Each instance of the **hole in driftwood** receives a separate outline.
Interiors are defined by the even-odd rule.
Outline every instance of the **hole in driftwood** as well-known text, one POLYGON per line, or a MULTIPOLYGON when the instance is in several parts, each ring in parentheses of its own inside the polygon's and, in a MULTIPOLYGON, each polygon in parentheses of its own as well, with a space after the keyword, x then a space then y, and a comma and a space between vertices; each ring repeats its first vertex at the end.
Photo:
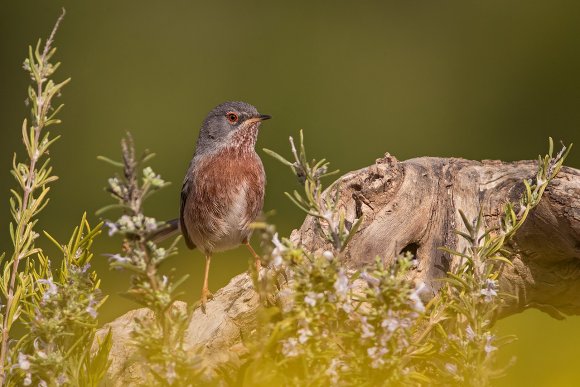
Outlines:
POLYGON ((409 253, 412 255, 413 259, 417 259, 417 253, 419 246, 419 244, 414 242, 407 245, 400 251, 400 255, 405 255, 403 254, 409 253))

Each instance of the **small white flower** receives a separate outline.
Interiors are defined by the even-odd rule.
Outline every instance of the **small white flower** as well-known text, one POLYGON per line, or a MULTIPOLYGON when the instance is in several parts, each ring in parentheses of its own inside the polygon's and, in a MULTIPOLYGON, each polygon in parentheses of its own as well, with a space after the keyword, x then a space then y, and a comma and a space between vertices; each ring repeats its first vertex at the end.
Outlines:
POLYGON ((167 254, 166 249, 162 247, 157 247, 153 252, 154 257, 161 259, 165 258, 167 254))
POLYGON ((40 279, 36 282, 40 284, 48 285, 48 289, 44 290, 43 297, 43 301, 47 301, 53 296, 57 295, 58 293, 58 286, 54 283, 52 278, 47 278, 49 279, 40 279))
POLYGON ((487 354, 489 354, 494 351, 497 350, 497 347, 493 346, 492 343, 494 339, 494 336, 488 333, 486 335, 486 343, 484 349, 487 354))
POLYGON ((23 384, 24 386, 28 386, 31 385, 32 381, 32 378, 31 373, 27 373, 24 380, 23 379, 23 384))
POLYGON ((323 252, 322 256, 329 261, 330 261, 335 258, 334 257, 333 253, 330 251, 327 250, 323 252))
POLYGON ((275 246, 272 252, 272 266, 275 268, 279 268, 283 263, 283 254, 288 250, 287 247, 282 244, 279 238, 278 233, 275 233, 272 238, 272 242, 275 246))
POLYGON ((446 363, 445 365, 445 369, 450 373, 455 375, 456 373, 457 375, 457 366, 454 364, 450 363, 446 363))
POLYGON ((96 302, 92 297, 88 305, 85 310, 93 319, 96 319, 98 314, 96 309, 95 307, 97 303, 96 302))
POLYGON ((282 352, 285 356, 290 357, 295 357, 299 355, 299 349, 297 348, 298 342, 296 338, 289 338, 283 342, 282 352))
POLYGON ((117 223, 112 222, 107 220, 106 222, 105 220, 105 226, 109 228, 108 235, 111 236, 112 236, 118 232, 119 230, 117 223))
POLYGON ((313 292, 309 292, 304 298, 304 302, 310 306, 313 307, 316 305, 316 300, 315 295, 313 292))
POLYGON ((491 279, 487 278, 485 283, 483 289, 481 289, 480 294, 484 297, 484 301, 488 303, 493 301, 493 298, 497 296, 497 288, 498 288, 496 280, 491 279))
POLYGON ((422 313, 425 312, 425 307, 420 297, 420 295, 426 288, 426 287, 425 283, 421 282, 417 284, 415 290, 411 292, 411 293, 409 297, 413 304, 414 309, 418 312, 422 313))
POLYGON ((167 381, 171 386, 177 377, 177 374, 175 370, 175 363, 173 362, 171 362, 167 365, 165 375, 167 381))
POLYGON ((46 381, 42 380, 40 380, 39 384, 38 382, 38 387, 48 387, 48 385, 46 381))
POLYGON ((286 251, 287 248, 280 241, 278 232, 277 232, 273 235, 272 240, 273 245, 274 243, 275 248, 279 249, 280 252, 282 252, 286 251))
POLYGON ((316 306, 317 300, 323 299, 324 295, 323 293, 308 292, 304 299, 304 302, 312 307, 316 306))
POLYGON ((144 226, 147 232, 151 232, 156 230, 157 228, 157 223, 156 219, 149 217, 145 217, 144 224, 144 226))
POLYGON ((368 318, 363 316, 361 319, 362 324, 361 325, 362 335, 361 333, 361 338, 365 339, 366 338, 370 338, 375 336, 374 327, 370 324, 368 323, 367 319, 368 318))
POLYGON ((283 288, 279 293, 279 298, 282 302, 282 311, 285 313, 290 312, 294 307, 294 299, 293 294, 291 290, 287 288, 283 288))
POLYGON ((348 278, 345 274, 343 269, 340 269, 339 273, 338 274, 337 279, 334 284, 334 288, 339 296, 342 297, 346 296, 348 289, 349 289, 348 278))
POLYGON ((109 255, 109 261, 112 262, 120 264, 130 263, 131 261, 131 259, 127 257, 122 256, 119 254, 115 254, 113 255, 109 255))
POLYGON ((18 357, 18 367, 23 370, 25 371, 30 369, 30 366, 31 364, 29 360, 27 355, 21 352, 19 352, 18 357))
POLYGON ((367 354, 372 361, 371 366, 373 368, 378 368, 384 364, 384 360, 383 357, 388 351, 386 348, 382 347, 371 347, 367 349, 367 354))
POLYGON ((476 335, 473 329, 469 324, 466 329, 466 334, 469 341, 474 341, 476 337, 476 335))
POLYGON ((57 385, 62 385, 66 383, 68 383, 68 377, 63 373, 62 373, 58 376, 57 381, 57 385))
POLYGON ((117 221, 118 227, 126 231, 135 231, 136 227, 131 217, 127 215, 124 215, 117 221))
POLYGON ((347 301, 343 302, 345 303, 342 303, 341 307, 345 313, 350 314, 354 309, 351 304, 347 301))
POLYGON ((342 362, 334 358, 335 359, 332 359, 329 365, 329 366, 325 372, 326 375, 330 377, 331 381, 334 385, 338 383, 340 379, 339 378, 338 368, 342 363, 342 362))
POLYGON ((90 306, 85 309, 85 311, 94 319, 96 319, 98 315, 98 314, 97 310, 93 307, 90 306))
POLYGON ((388 317, 381 322, 381 327, 386 329, 389 332, 394 332, 400 325, 398 318, 388 317))
POLYGON ((299 343, 303 344, 307 342, 310 336, 311 338, 312 334, 312 333, 309 328, 302 328, 298 330, 298 339, 299 343))
POLYGON ((273 253, 272 266, 275 268, 279 268, 283 263, 283 259, 281 255, 279 254, 274 255, 273 253))
POLYGON ((143 171, 143 180, 144 184, 149 182, 152 186, 157 188, 161 187, 165 185, 165 181, 162 179, 160 175, 155 173, 152 169, 151 167, 146 167, 143 171))

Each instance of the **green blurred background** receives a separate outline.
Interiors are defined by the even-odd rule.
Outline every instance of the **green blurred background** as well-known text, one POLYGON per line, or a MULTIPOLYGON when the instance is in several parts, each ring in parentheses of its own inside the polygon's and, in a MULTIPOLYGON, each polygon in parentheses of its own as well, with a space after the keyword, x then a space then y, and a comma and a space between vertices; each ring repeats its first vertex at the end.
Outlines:
MULTIPOLYGON (((310 154, 327 158, 344 172, 366 166, 388 151, 401 160, 424 155, 507 160, 529 159, 546 150, 547 137, 580 143, 580 3, 575 1, 463 1, 457 2, 301 1, 283 2, 261 1, 97 1, 3 2, 0 6, 0 115, 2 122, 0 153, 1 250, 10 250, 8 234, 8 189, 14 185, 8 171, 14 149, 21 157, 20 124, 28 112, 24 104, 28 79, 21 66, 29 44, 47 36, 63 5, 68 13, 57 37, 57 59, 63 62, 55 78, 73 77, 61 100, 66 106, 61 116, 64 124, 52 130, 64 136, 52 149, 53 166, 60 179, 52 188, 50 204, 38 225, 63 241, 86 209, 96 224, 95 210, 111 201, 102 188, 114 169, 96 160, 96 155, 118 156, 120 136, 130 129, 140 149, 148 148, 158 153, 152 167, 174 184, 150 201, 147 210, 158 218, 172 218, 178 214, 180 184, 193 150, 200 122, 212 107, 226 100, 246 100, 274 118, 263 125, 258 144, 288 155, 287 137, 304 128, 310 154)), ((575 317, 560 322, 533 310, 500 321, 500 332, 518 334, 519 341, 502 350, 501 361, 517 356, 517 363, 497 385, 579 385, 580 319, 575 317)), ((265 210, 277 209, 272 220, 284 236, 300 224, 303 216, 284 199, 283 192, 297 186, 287 170, 266 155, 264 162, 268 177, 265 210)), ((120 240, 102 236, 96 245, 96 265, 103 279, 103 290, 112 296, 101 314, 104 323, 135 306, 116 295, 128 286, 127 274, 108 271, 104 253, 118 251, 120 240)), ((218 255, 212 267, 210 287, 215 291, 248 267, 248 256, 244 248, 218 255)), ((170 263, 192 276, 186 286, 188 302, 198 298, 203 266, 201 253, 187 251, 182 243, 180 255, 170 263)), ((567 165, 580 167, 580 148, 571 154, 567 165)))

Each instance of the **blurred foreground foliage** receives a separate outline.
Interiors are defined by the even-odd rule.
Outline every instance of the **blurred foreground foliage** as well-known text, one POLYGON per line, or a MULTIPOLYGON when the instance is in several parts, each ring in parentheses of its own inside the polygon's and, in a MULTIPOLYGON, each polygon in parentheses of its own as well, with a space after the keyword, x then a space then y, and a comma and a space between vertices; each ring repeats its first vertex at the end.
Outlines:
MULTIPOLYGON (((249 350, 240 369, 235 363, 213 369, 203 363, 203 350, 185 351, 185 332, 194 307, 179 309, 174 305, 185 277, 162 276, 158 267, 176 252, 176 238, 167 249, 152 241, 150 236, 167 225, 144 214, 143 203, 150 195, 168 184, 146 164, 151 155, 136 156, 131 137, 122 141, 122 163, 102 158, 123 171, 109 180, 108 190, 116 202, 105 209, 122 209, 119 219, 107 222, 110 235, 119 234, 124 238, 120 252, 109 256, 111 267, 132 273, 127 296, 152 311, 150 318, 134 320, 131 340, 148 375, 143 385, 187 386, 203 384, 214 385, 405 385, 452 384, 481 386, 502 375, 506 367, 495 363, 496 351, 513 338, 497 337, 492 326, 503 301, 512 295, 499 293, 498 283, 503 265, 510 265, 511 253, 506 245, 539 202, 546 187, 558 172, 571 147, 554 155, 551 138, 548 155, 539 158, 536 178, 524 181, 525 190, 518 203, 506 203, 500 227, 490 229, 481 213, 473 220, 461 213, 464 227, 456 232, 468 245, 461 251, 441 249, 457 258, 437 291, 410 279, 416 263, 412 255, 401 255, 389 266, 378 256, 375 264, 360 271, 348 271, 342 263, 342 254, 363 219, 348 220, 337 204, 339 186, 335 184, 324 190, 321 179, 329 175, 327 162, 307 159, 302 134, 298 148, 291 137, 292 162, 272 151, 266 152, 290 167, 304 190, 287 195, 300 209, 316 219, 319 236, 328 242, 329 250, 314 255, 277 234, 274 227, 264 222, 254 225, 262 237, 264 270, 252 272, 255 288, 262 300, 257 329, 243 342, 249 350)), ((42 51, 40 41, 24 63, 33 83, 29 90, 32 120, 23 122, 22 135, 28 158, 25 162, 14 161, 12 173, 18 183, 10 202, 13 220, 9 228, 14 248, 10 255, 2 255, 0 384, 6 385, 99 385, 109 366, 110 333, 99 339, 95 338, 98 310, 106 299, 99 290, 100 281, 90 267, 92 242, 101 232, 101 224, 91 228, 85 216, 64 245, 45 235, 62 253, 61 265, 55 270, 36 242, 40 235, 35 230, 38 214, 48 202, 49 185, 55 180, 47 156, 54 138, 44 129, 59 122, 51 102, 69 80, 56 84, 50 78, 59 65, 49 63, 55 51, 51 44, 62 15, 42 51), (17 323, 24 333, 17 336, 12 329, 17 323)))
POLYGON ((100 234, 101 224, 91 227, 84 215, 67 243, 61 244, 45 232, 46 238, 54 243, 62 254, 61 265, 53 272, 50 260, 36 244, 40 235, 35 229, 39 214, 47 205, 50 186, 57 178, 53 175, 48 156, 50 146, 59 138, 50 135, 46 128, 61 122, 56 116, 63 106, 53 107, 53 100, 70 79, 57 84, 50 78, 60 65, 50 62, 56 50, 52 45, 55 33, 64 16, 64 9, 48 39, 42 47, 40 39, 35 47, 31 47, 23 66, 31 78, 27 102, 31 109, 31 119, 23 122, 22 137, 27 157, 26 161, 18 162, 15 154, 11 173, 17 181, 17 187, 11 190, 10 208, 13 220, 10 224, 10 232, 13 248, 11 256, 1 255, 2 277, 0 288, 2 299, 0 319, 1 326, 0 385, 97 385, 107 370, 111 336, 107 335, 95 343, 98 310, 105 300, 99 289, 100 281, 90 265, 93 256, 90 250, 94 239, 100 234), (25 334, 15 335, 13 329, 16 325, 25 334))
MULTIPOLYGON (((525 189, 518 203, 506 203, 499 228, 487 227, 482 212, 474 219, 469 219, 460 211, 464 229, 455 232, 468 243, 463 252, 440 248, 457 258, 442 282, 443 286, 437 291, 429 288, 427 284, 411 282, 409 274, 415 266, 414 256, 407 254, 396 257, 392 266, 385 266, 381 257, 376 257, 375 265, 361 271, 347 272, 341 262, 343 250, 362 220, 354 219, 348 227, 343 213, 337 208, 338 186, 334 183, 324 193, 320 179, 327 171, 327 162, 307 161, 301 132, 299 151, 290 137, 293 162, 271 151, 267 152, 292 168, 304 190, 304 194, 288 195, 297 206, 317 220, 316 231, 329 242, 330 249, 320 255, 314 255, 275 234, 271 238, 274 247, 270 254, 270 261, 278 272, 283 272, 288 285, 278 294, 279 304, 264 307, 247 364, 237 377, 245 385, 266 385, 274 383, 284 385, 393 385, 450 384, 483 386, 505 373, 506 366, 495 363, 496 351, 514 337, 496 337, 493 327, 498 312, 504 299, 513 295, 499 293, 498 282, 503 265, 510 265, 511 252, 506 245, 526 219, 528 214, 539 202, 546 187, 559 171, 571 147, 565 147, 557 154, 553 154, 553 144, 550 138, 548 154, 538 159, 538 169, 536 178, 524 181, 525 189)), ((258 283, 257 289, 269 289, 263 284, 258 283)), ((273 228, 263 227, 263 233, 271 232, 273 228)), ((272 282, 274 278, 265 276, 263 280, 272 282)))

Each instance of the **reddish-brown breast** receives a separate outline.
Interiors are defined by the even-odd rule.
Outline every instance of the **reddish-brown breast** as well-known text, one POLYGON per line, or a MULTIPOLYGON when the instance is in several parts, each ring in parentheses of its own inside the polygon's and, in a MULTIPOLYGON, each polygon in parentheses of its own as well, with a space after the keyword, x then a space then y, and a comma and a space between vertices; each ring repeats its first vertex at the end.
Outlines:
POLYGON ((237 246, 250 235, 249 225, 261 213, 264 198, 265 176, 262 163, 256 152, 241 151, 240 147, 226 147, 211 155, 200 157, 188 174, 188 191, 183 204, 182 221, 183 231, 187 238, 206 253, 229 249, 237 246))

